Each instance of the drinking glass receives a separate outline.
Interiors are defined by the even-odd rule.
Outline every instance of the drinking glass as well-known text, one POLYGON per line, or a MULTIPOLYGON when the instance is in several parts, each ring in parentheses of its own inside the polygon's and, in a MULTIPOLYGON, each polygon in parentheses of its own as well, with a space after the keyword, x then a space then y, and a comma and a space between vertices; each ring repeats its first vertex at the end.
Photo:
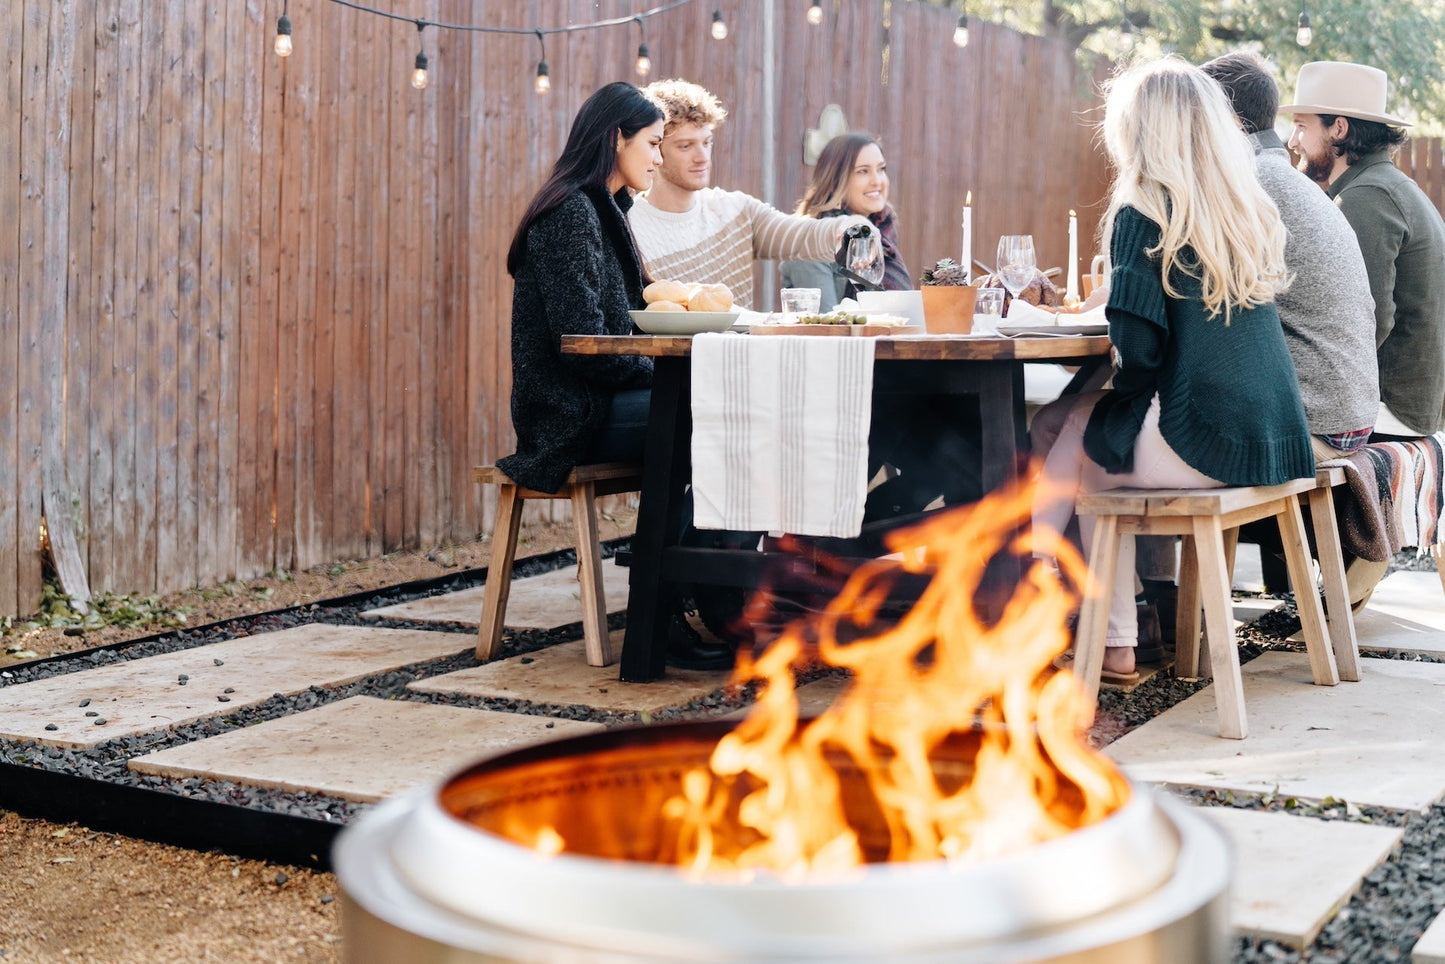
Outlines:
POLYGON ((845 259, 849 270, 872 285, 877 286, 881 284, 885 272, 885 268, 880 239, 876 233, 871 231, 864 235, 850 239, 845 259))
POLYGON ((819 312, 821 301, 821 288, 783 288, 780 292, 780 304, 781 310, 788 321, 795 321, 798 315, 815 314, 819 312))
POLYGON ((971 333, 994 335, 998 334, 998 326, 1001 319, 1003 304, 1003 291, 997 288, 980 288, 976 295, 971 333))
POLYGON ((1031 235, 1007 235, 1000 238, 997 255, 997 269, 1000 279, 1012 297, 1016 297, 1033 279, 1037 272, 1034 242, 1031 235))

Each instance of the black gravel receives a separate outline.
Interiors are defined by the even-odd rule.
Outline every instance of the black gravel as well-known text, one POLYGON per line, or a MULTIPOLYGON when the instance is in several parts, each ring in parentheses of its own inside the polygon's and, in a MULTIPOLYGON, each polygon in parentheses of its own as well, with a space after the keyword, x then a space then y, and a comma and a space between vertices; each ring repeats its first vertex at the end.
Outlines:
MULTIPOLYGON (((177 727, 113 739, 81 751, 0 738, 0 761, 287 815, 344 823, 366 810, 368 806, 321 794, 293 793, 213 780, 168 778, 134 773, 125 764, 132 758, 359 695, 476 708, 622 726, 725 715, 749 703, 753 694, 723 687, 689 703, 653 715, 607 712, 580 706, 409 692, 407 683, 478 665, 472 652, 475 627, 361 619, 361 612, 483 584, 485 570, 473 570, 428 582, 170 632, 111 647, 22 664, 0 672, 0 688, 115 663, 313 623, 457 632, 459 654, 419 663, 334 688, 315 687, 293 695, 276 694, 256 707, 228 708, 230 688, 217 696, 217 715, 177 727)), ((1349 962, 1406 961, 1417 938, 1445 907, 1445 802, 1420 813, 1356 806, 1344 801, 1306 802, 1266 795, 1180 789, 1173 792, 1197 805, 1286 811, 1328 820, 1345 820, 1404 828, 1403 841, 1389 859, 1365 878, 1362 887, 1303 952, 1270 940, 1238 939, 1233 954, 1234 962, 1349 962)), ((1114 719, 1113 739, 1150 720, 1207 685, 1158 674, 1130 692, 1103 690, 1098 713, 1114 719)), ((1241 662, 1270 650, 1303 651, 1287 639, 1300 628, 1291 598, 1280 595, 1281 607, 1240 631, 1241 662)), ((580 637, 580 623, 552 631, 518 632, 504 636, 500 656, 518 656, 580 637)), ((576 564, 571 551, 520 561, 517 575, 531 575, 576 564)), ((1391 569, 1434 570, 1434 561, 1410 551, 1397 556, 1391 569)), ((1371 656, 1431 662, 1445 661, 1433 656, 1393 652, 1371 656)), ((612 629, 622 626, 621 615, 612 617, 612 629)), ((287 882, 284 872, 274 880, 278 888, 287 882)), ((90 710, 95 726, 107 721, 90 710)), ((605 545, 603 554, 612 555, 618 545, 605 545)), ((835 671, 821 671, 807 676, 809 680, 835 671)))

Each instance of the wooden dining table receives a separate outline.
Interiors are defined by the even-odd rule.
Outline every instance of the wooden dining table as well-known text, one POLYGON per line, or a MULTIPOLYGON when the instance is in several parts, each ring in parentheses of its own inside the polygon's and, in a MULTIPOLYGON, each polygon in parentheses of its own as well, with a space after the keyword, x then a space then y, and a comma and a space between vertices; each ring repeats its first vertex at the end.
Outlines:
MULTIPOLYGON (((692 547, 682 544, 687 487, 691 477, 691 336, 615 336, 567 335, 561 339, 562 352, 579 355, 642 355, 655 359, 636 532, 632 540, 626 629, 620 667, 622 681, 649 682, 664 676, 669 622, 678 584, 756 587, 766 578, 771 586, 792 578, 807 580, 815 563, 806 556, 765 551, 692 547)), ((1017 474, 1020 454, 1028 451, 1024 388, 1024 365, 1033 363, 1081 366, 1081 377, 1106 361, 1111 348, 1107 336, 1071 336, 932 338, 879 336, 875 341, 873 394, 973 396, 981 413, 980 476, 985 492, 1006 483, 1017 474)))

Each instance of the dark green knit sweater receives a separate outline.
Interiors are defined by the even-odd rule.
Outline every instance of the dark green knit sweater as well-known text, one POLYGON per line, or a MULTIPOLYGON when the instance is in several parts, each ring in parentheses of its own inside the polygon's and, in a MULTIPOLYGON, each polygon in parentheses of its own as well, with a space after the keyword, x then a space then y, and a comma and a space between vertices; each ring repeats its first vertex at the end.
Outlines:
MULTIPOLYGON (((1192 468, 1228 485, 1266 485, 1314 475, 1314 459, 1294 367, 1274 305, 1232 310, 1228 326, 1222 314, 1210 319, 1203 304, 1201 281, 1174 267, 1170 280, 1182 298, 1165 296, 1160 260, 1145 253, 1160 243, 1161 228, 1131 207, 1123 207, 1116 216, 1111 241, 1112 270, 1107 315, 1119 365, 1111 390, 1097 405, 1086 427, 1084 442, 1088 456, 1110 472, 1132 471, 1135 441, 1153 396, 1159 394, 1161 406, 1160 430, 1171 448, 1192 468)), ((1186 264, 1193 258, 1188 248, 1182 254, 1186 264)))

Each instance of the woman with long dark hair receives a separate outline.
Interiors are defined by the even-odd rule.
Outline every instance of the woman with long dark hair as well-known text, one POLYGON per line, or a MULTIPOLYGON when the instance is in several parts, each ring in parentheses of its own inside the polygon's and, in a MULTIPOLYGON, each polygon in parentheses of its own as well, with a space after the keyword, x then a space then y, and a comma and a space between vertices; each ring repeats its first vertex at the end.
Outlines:
POLYGON ((511 331, 513 371, 511 408, 518 451, 497 464, 517 484, 543 492, 556 492, 577 463, 640 460, 652 370, 652 359, 638 356, 585 356, 561 354, 560 338, 569 334, 627 334, 634 330, 628 310, 645 307, 641 292, 646 282, 626 216, 634 192, 647 190, 659 161, 664 115, 631 84, 617 82, 597 90, 579 109, 562 154, 518 224, 507 258, 507 269, 514 279, 511 331))
MULTIPOLYGON (((556 493, 576 464, 598 462, 636 462, 642 460, 652 375, 652 358, 637 356, 587 356, 562 354, 559 343, 563 335, 622 335, 634 331, 628 310, 644 308, 643 287, 648 282, 626 218, 635 192, 647 191, 659 164, 664 116, 660 108, 629 83, 616 82, 597 90, 579 109, 561 156, 521 219, 508 252, 507 268, 514 280, 512 315, 512 415, 518 451, 498 461, 498 467, 519 486, 556 493)), ((733 662, 730 648, 707 646, 685 620, 680 605, 669 626, 669 663, 682 668, 724 669, 733 662)))
MULTIPOLYGON (((894 211, 888 199, 890 184, 886 161, 877 138, 865 132, 852 132, 832 138, 820 153, 811 183, 795 214, 822 219, 852 214, 867 217, 880 235, 884 256, 885 270, 882 286, 885 290, 909 290, 914 286, 899 249, 894 211)), ((840 251, 838 263, 787 261, 781 269, 784 287, 817 287, 822 291, 821 310, 828 311, 844 298, 856 295, 856 291, 842 271, 841 259, 847 252, 840 251)))

